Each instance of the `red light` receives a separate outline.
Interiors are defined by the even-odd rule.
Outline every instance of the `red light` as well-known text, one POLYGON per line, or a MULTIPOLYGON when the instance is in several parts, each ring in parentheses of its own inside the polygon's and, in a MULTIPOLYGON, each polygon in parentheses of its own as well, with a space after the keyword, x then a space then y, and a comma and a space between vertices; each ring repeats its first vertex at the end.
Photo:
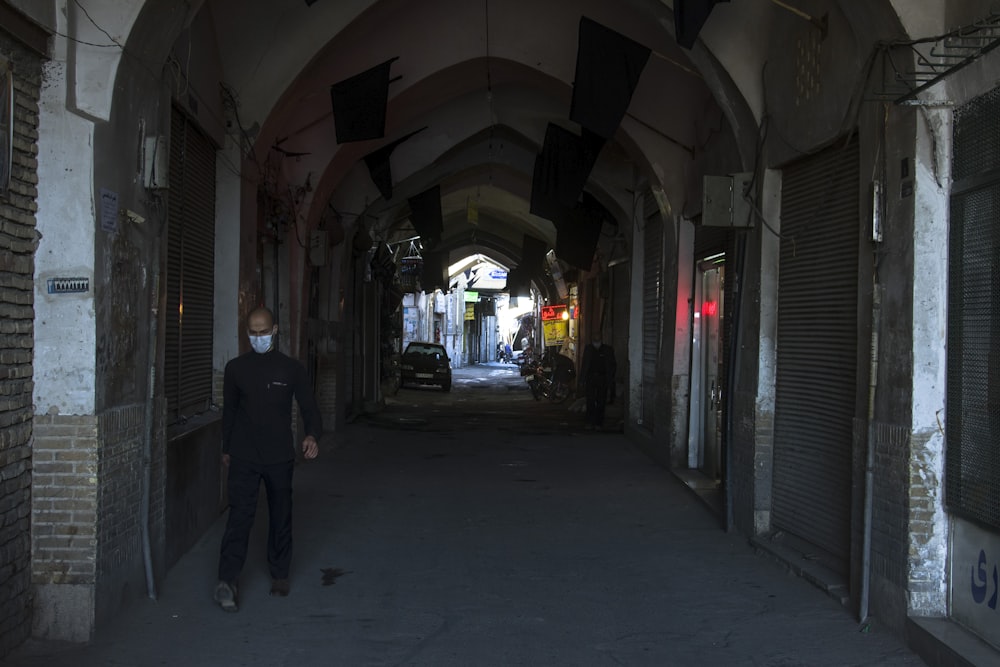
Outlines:
POLYGON ((541 319, 544 321, 558 320, 563 319, 563 314, 566 310, 565 306, 543 306, 541 309, 541 319))
POLYGON ((703 303, 702 310, 702 315, 706 317, 711 317, 717 315, 718 306, 717 302, 713 301, 707 301, 703 303))

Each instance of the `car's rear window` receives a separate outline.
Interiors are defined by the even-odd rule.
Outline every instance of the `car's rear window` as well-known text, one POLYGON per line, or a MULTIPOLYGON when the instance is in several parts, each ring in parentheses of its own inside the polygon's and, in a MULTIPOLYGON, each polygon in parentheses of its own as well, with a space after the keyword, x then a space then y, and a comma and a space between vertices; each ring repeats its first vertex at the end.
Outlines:
POLYGON ((416 344, 411 343, 407 348, 405 352, 407 354, 425 354, 429 355, 440 354, 444 354, 444 348, 432 345, 416 344))

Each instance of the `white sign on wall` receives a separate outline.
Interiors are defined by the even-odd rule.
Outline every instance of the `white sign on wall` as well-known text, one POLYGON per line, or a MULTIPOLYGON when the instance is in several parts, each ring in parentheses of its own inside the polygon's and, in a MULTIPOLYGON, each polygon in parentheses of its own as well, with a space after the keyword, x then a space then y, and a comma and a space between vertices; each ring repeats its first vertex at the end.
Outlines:
POLYGON ((1000 535, 985 530, 971 523, 958 518, 953 518, 954 523, 951 568, 952 618, 995 646, 1000 647, 997 643, 1000 639, 1000 535))

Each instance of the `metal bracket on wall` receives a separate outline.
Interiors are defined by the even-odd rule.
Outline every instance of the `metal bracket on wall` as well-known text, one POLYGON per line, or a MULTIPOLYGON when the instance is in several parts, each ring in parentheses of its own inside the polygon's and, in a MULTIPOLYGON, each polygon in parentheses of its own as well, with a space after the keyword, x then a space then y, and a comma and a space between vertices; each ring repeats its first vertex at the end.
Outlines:
POLYGON ((1000 46, 1000 13, 993 12, 988 16, 939 38, 925 41, 918 40, 912 44, 916 57, 913 71, 895 73, 897 81, 906 84, 910 91, 895 100, 896 105, 908 105, 920 104, 916 96, 1000 46), (929 46, 927 50, 917 49, 918 46, 929 46))

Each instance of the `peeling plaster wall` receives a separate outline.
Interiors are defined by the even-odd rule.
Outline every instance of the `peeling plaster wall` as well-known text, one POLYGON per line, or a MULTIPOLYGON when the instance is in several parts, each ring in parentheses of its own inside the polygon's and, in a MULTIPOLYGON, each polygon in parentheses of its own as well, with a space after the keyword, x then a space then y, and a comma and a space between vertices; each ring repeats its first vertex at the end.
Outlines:
POLYGON ((944 456, 944 437, 939 425, 945 403, 946 371, 948 239, 951 112, 947 110, 928 110, 917 117, 913 294, 913 381, 910 474, 910 557, 909 578, 910 612, 922 614, 944 614, 947 610, 946 565, 948 542, 948 523, 943 504, 944 456))
MULTIPOLYGON (((744 306, 749 310, 756 310, 758 360, 756 378, 757 382, 754 409, 753 461, 751 470, 740 470, 741 475, 752 475, 752 524, 739 527, 750 534, 761 534, 771 529, 773 457, 773 444, 776 391, 777 327, 778 268, 780 255, 780 241, 774 233, 768 233, 760 239, 759 256, 754 272, 748 271, 745 289, 754 290, 756 299, 747 299, 744 306)), ((774 170, 766 170, 763 183, 762 212, 770 220, 775 233, 780 233, 781 191, 781 172, 774 170)))
POLYGON ((93 285, 95 206, 93 184, 93 122, 66 111, 66 68, 64 62, 54 59, 45 66, 40 104, 40 124, 45 130, 39 143, 38 170, 40 184, 60 184, 40 187, 38 199, 38 229, 42 237, 36 256, 35 397, 36 412, 43 414, 93 414, 95 403, 95 359, 96 337, 93 291, 78 295, 48 295, 45 287, 48 277, 86 277, 93 285))

